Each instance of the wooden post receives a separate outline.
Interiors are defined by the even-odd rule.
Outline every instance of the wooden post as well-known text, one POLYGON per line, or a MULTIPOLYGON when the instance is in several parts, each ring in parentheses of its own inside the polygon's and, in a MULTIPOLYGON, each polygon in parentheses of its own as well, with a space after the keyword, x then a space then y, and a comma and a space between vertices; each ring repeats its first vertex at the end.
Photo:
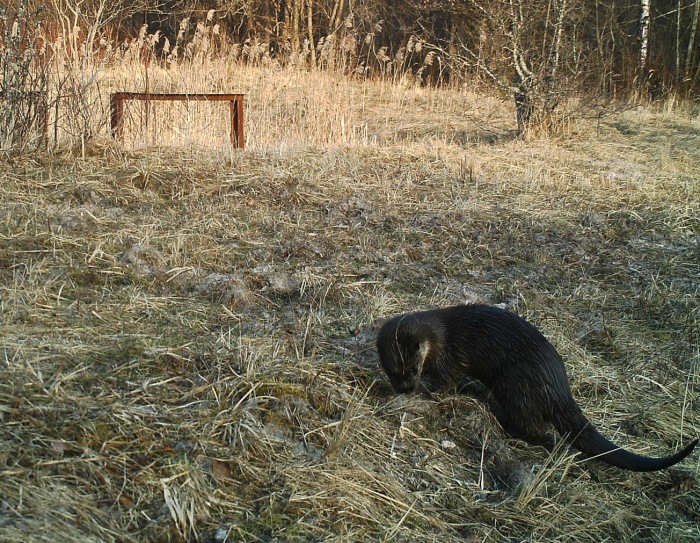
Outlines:
POLYGON ((122 139, 123 135, 123 107, 124 97, 122 96, 126 93, 118 92, 110 95, 110 122, 112 137, 116 139, 122 139))
POLYGON ((231 142, 233 146, 242 149, 244 148, 244 135, 243 112, 243 100, 232 100, 230 103, 230 123, 231 121, 230 134, 231 142))

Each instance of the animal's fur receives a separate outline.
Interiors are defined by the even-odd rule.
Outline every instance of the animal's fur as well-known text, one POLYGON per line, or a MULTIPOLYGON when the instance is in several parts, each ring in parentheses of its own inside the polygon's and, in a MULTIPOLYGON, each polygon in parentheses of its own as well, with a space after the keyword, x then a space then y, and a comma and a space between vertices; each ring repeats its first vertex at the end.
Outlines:
POLYGON ((378 333, 377 344, 381 364, 397 393, 415 392, 422 378, 435 387, 461 386, 470 378, 479 380, 490 389, 496 403, 494 413, 505 430, 515 437, 534 438, 541 436, 549 422, 575 447, 586 454, 618 467, 635 471, 654 471, 674 465, 691 453, 697 443, 697 439, 676 454, 662 458, 644 457, 622 449, 602 436, 592 425, 573 398, 561 356, 537 328, 513 313, 488 305, 464 305, 396 316, 386 322, 378 333))

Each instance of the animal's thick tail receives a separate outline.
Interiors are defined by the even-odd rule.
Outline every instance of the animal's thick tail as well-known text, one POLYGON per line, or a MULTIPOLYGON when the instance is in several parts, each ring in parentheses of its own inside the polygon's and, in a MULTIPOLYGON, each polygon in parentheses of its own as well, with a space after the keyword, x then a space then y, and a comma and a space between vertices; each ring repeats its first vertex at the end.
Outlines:
POLYGON ((575 410, 570 406, 554 416, 554 425, 559 433, 564 436, 573 446, 589 456, 620 468, 639 472, 660 470, 678 463, 691 453, 698 442, 698 438, 678 452, 670 456, 660 458, 648 457, 635 454, 617 446, 600 434, 585 416, 572 399, 575 406, 575 410))

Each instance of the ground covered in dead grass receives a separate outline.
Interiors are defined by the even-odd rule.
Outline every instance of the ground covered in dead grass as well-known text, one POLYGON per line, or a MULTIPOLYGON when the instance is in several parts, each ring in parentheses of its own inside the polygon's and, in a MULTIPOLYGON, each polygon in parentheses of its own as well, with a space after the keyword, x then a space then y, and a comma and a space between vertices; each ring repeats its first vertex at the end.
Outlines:
POLYGON ((413 90, 401 103, 421 102, 403 118, 364 104, 352 121, 363 137, 346 143, 283 139, 266 139, 259 120, 269 113, 249 104, 248 118, 255 140, 248 151, 234 154, 177 149, 129 151, 113 146, 91 149, 84 157, 62 156, 4 161, 0 175, 0 541, 247 541, 251 542, 370 541, 639 541, 694 542, 700 539, 699 455, 661 473, 633 474, 581 459, 565 445, 551 451, 507 438, 481 403, 467 395, 395 397, 378 369, 372 340, 376 319, 419 308, 476 301, 502 304, 539 325, 565 356, 575 395, 597 427, 618 443, 643 454, 663 456, 700 434, 700 124, 695 116, 644 109, 571 124, 560 134, 515 140, 494 118, 507 118, 498 104, 461 95, 453 100, 425 97, 426 90, 413 90), (462 126, 452 125, 457 113, 445 107, 471 111, 462 126))

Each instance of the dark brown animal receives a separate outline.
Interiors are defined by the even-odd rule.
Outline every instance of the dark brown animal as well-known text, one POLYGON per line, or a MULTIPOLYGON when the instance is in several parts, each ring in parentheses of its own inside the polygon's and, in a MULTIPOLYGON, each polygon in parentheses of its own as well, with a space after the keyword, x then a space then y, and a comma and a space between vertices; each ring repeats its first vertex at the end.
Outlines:
POLYGON ((416 390, 422 378, 434 387, 461 386, 475 378, 489 388, 495 401, 494 413, 505 430, 515 437, 540 438, 549 422, 575 447, 584 453, 620 468, 636 471, 656 471, 676 464, 692 452, 697 443, 697 439, 676 454, 662 458, 644 457, 622 449, 602 436, 592 425, 573 398, 561 356, 539 330, 520 317, 507 311, 487 305, 465 305, 396 316, 384 324, 378 333, 377 346, 381 364, 397 393, 409 393, 416 390))

